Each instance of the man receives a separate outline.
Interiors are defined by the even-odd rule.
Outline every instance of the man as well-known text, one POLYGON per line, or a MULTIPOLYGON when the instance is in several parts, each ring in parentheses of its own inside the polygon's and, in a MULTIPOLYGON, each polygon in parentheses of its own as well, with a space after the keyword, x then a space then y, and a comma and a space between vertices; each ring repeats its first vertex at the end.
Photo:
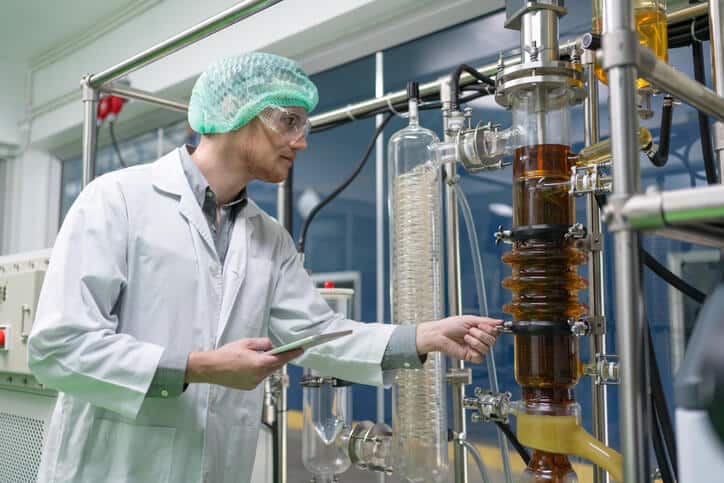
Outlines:
POLYGON ((477 363, 494 343, 496 321, 477 317, 457 317, 410 326, 361 324, 334 314, 319 295, 299 260, 293 242, 283 228, 246 197, 246 185, 253 179, 276 183, 285 178, 298 150, 306 149, 307 115, 317 104, 317 89, 294 61, 271 55, 252 52, 216 63, 199 77, 188 106, 190 125, 203 135, 198 148, 181 147, 153 163, 107 174, 89 184, 69 211, 55 244, 29 343, 29 364, 40 381, 60 391, 48 433, 39 474, 39 482, 249 482, 254 460, 262 401, 260 381, 290 361, 354 382, 379 385, 392 382, 393 368, 420 367, 427 352, 439 351, 477 363), (355 334, 303 352, 299 350, 275 356, 264 353, 273 347, 308 335, 352 328, 355 334))

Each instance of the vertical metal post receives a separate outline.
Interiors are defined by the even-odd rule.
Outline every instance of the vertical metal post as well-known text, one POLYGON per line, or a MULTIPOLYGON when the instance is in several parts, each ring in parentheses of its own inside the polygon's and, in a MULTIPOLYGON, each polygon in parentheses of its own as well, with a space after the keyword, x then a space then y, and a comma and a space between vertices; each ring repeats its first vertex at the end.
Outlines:
POLYGON ((613 163, 613 194, 610 198, 614 216, 610 223, 615 243, 615 275, 617 340, 617 348, 621 362, 621 379, 619 408, 621 440, 624 459, 624 483, 642 483, 650 480, 647 430, 649 416, 643 390, 644 360, 641 349, 644 345, 642 321, 639 316, 640 301, 642 296, 639 277, 638 238, 636 233, 621 226, 619 215, 622 204, 633 194, 639 191, 638 117, 636 110, 636 94, 635 83, 637 76, 636 61, 639 36, 635 33, 633 4, 631 0, 605 0, 604 65, 609 79, 611 132, 613 163))
MULTIPOLYGON (((287 422, 288 410, 288 397, 287 393, 288 383, 288 370, 285 364, 276 374, 271 390, 277 393, 274 399, 276 407, 276 417, 273 436, 275 440, 274 471, 274 483, 286 483, 288 478, 287 469, 287 436, 288 426, 287 422)), ((293 217, 292 204, 292 170, 290 169, 287 179, 278 184, 277 201, 277 219, 288 231, 292 235, 292 221, 293 217)))
MULTIPOLYGON (((714 80, 714 90, 720 96, 724 97, 724 6, 720 0, 709 0, 710 45, 712 52, 712 68, 714 80)), ((716 121, 714 125, 714 149, 718 160, 720 177, 720 182, 724 184, 724 123, 720 121, 716 121)))
MULTIPOLYGON (((444 190, 445 196, 447 288, 449 315, 460 315, 462 312, 459 245, 459 227, 458 210, 456 194, 451 183, 457 182, 457 166, 449 163, 444 166, 446 182, 444 190)), ((453 447, 454 483, 468 483, 467 460, 467 449, 462 445, 457 443, 457 438, 465 438, 466 430, 465 410, 463 406, 463 401, 465 397, 465 386, 454 378, 451 383, 452 395, 453 431, 456 443, 453 447)), ((441 82, 441 93, 440 98, 443 104, 443 128, 445 132, 445 141, 449 141, 449 114, 451 97, 450 80, 446 79, 441 82)), ((451 359, 451 369, 461 371, 465 370, 464 360, 451 359)))
MULTIPOLYGON (((589 254, 588 281, 588 296, 589 314, 597 330, 589 337, 591 361, 595 362, 597 355, 606 353, 603 261, 602 240, 603 242, 602 226, 598 204, 592 193, 587 200, 587 210, 586 227, 594 248, 589 254)), ((595 60, 593 51, 587 50, 584 54, 583 60, 588 88, 588 94, 584 102, 585 144, 589 146, 599 141, 598 81, 595 74, 595 60)), ((592 385, 592 422, 593 436, 608 446, 607 393, 606 384, 597 384, 593 380, 592 385)), ((594 466, 594 483, 609 483, 608 473, 602 468, 594 466)))
MULTIPOLYGON (((384 241, 384 211, 385 207, 384 184, 386 178, 384 168, 385 159, 384 154, 384 135, 377 137, 376 146, 375 178, 376 184, 376 302, 376 320, 381 323, 384 321, 385 310, 384 295, 385 286, 384 267, 385 248, 384 241)), ((379 97, 384 96, 384 53, 380 51, 375 54, 375 95, 379 97)), ((377 388, 376 419, 378 423, 384 423, 385 417, 385 407, 384 388, 377 388)), ((380 114, 375 117, 375 123, 378 128, 383 123, 384 115, 380 114)), ((386 476, 382 473, 377 474, 378 483, 384 483, 386 476)))
POLYGON ((97 107, 99 96, 99 91, 91 87, 89 83, 89 77, 87 76, 81 80, 82 100, 84 108, 83 133, 82 160, 82 187, 84 187, 93 180, 95 176, 96 158, 97 134, 96 126, 97 122, 97 107))

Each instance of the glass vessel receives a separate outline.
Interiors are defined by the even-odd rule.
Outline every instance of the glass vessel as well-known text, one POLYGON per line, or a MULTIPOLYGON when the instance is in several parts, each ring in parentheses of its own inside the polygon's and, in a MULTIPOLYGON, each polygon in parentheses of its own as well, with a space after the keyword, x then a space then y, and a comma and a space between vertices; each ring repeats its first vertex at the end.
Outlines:
MULTIPOLYGON (((439 141, 435 133, 419 125, 417 105, 418 101, 417 89, 415 84, 409 86, 409 125, 393 135, 388 144, 390 232, 391 244, 391 310, 393 324, 415 324, 443 317, 441 247, 441 168, 434 160, 433 146, 439 141)), ((393 448, 396 474, 405 482, 448 482, 448 466, 446 410, 446 396, 443 383, 444 359, 440 353, 430 353, 422 369, 399 370, 393 388, 393 448)))
MULTIPOLYGON (((640 37, 640 44, 649 47, 661 60, 668 61, 668 44, 666 10, 666 0, 634 0, 635 18, 636 28, 640 37)), ((599 34, 603 33, 605 23, 604 0, 593 0, 592 33, 599 34)), ((607 84, 607 75, 601 66, 596 66, 596 75, 602 82, 607 84)), ((637 79, 637 88, 649 87, 649 83, 643 79, 637 79)))

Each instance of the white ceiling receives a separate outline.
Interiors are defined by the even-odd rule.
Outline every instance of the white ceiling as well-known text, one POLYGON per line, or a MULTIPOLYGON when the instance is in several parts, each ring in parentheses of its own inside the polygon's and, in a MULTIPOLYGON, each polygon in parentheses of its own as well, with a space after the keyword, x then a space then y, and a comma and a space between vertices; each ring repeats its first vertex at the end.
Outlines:
POLYGON ((145 3, 145 0, 63 0, 59 1, 37 0, 10 0, 2 2, 0 18, 0 60, 16 63, 31 63, 32 59, 39 57, 49 49, 68 42, 92 29, 99 23, 106 21, 108 17, 123 11, 139 3, 145 3))

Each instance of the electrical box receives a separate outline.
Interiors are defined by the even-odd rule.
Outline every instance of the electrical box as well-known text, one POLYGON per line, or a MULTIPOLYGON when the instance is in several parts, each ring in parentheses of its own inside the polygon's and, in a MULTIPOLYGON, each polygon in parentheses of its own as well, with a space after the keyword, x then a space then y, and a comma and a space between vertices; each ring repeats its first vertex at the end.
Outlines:
POLYGON ((45 251, 0 258, 0 386, 21 386, 27 388, 42 388, 34 378, 27 365, 27 347, 28 337, 32 328, 41 289, 48 264, 49 252, 45 251))

